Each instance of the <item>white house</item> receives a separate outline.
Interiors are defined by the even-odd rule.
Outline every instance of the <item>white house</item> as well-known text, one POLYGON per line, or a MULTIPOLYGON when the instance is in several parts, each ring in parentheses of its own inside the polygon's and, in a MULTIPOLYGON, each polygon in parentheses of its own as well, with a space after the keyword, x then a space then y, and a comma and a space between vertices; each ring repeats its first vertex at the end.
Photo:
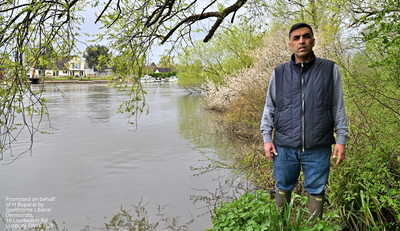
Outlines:
POLYGON ((61 59, 63 60, 58 60, 53 64, 49 66, 46 70, 45 69, 43 74, 43 70, 39 69, 30 68, 30 70, 27 74, 29 78, 34 77, 43 77, 45 73, 46 78, 47 77, 66 77, 70 76, 77 77, 86 77, 85 69, 85 65, 84 61, 80 58, 76 56, 70 56, 72 57, 68 57, 61 59))

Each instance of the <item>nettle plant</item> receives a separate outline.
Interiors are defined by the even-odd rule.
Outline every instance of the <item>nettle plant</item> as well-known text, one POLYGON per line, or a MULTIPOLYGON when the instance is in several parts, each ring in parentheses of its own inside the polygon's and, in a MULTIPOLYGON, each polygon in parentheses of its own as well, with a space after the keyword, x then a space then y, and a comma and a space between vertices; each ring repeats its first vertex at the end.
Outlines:
POLYGON ((312 223, 309 218, 311 216, 306 208, 307 198, 295 194, 291 201, 286 208, 278 212, 275 206, 274 200, 269 198, 269 194, 262 190, 258 190, 255 194, 251 193, 246 193, 239 197, 236 201, 230 202, 222 202, 215 210, 212 216, 213 227, 208 230, 255 230, 259 231, 268 230, 277 230, 282 231, 291 230, 301 231, 322 230, 326 231, 331 230, 340 230, 339 217, 336 213, 330 211, 325 214, 323 220, 317 220, 317 222, 312 223))

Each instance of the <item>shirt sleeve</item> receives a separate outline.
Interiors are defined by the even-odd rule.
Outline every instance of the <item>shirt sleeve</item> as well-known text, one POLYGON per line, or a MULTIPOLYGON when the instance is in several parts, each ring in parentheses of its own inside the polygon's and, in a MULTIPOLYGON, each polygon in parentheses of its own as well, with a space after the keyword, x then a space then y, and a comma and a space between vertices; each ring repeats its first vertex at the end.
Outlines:
POLYGON ((273 125, 275 109, 275 100, 276 96, 275 81, 275 72, 273 72, 270 79, 266 99, 266 101, 262 117, 260 129, 263 136, 264 143, 271 142, 272 142, 272 132, 274 127, 273 125))
POLYGON ((347 120, 344 102, 343 93, 342 82, 340 72, 337 65, 335 64, 334 63, 333 77, 333 81, 334 87, 333 91, 332 110, 334 119, 335 127, 335 132, 337 136, 337 140, 336 143, 346 145, 348 130, 347 120))

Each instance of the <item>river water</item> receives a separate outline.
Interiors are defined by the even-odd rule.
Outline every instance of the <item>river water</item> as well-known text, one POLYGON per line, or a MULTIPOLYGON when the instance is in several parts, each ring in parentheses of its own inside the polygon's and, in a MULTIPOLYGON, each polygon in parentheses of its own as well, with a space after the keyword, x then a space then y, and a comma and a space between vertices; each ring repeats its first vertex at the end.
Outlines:
MULTIPOLYGON (((165 230, 177 230, 189 222, 189 230, 205 230, 211 226, 211 220, 205 202, 194 202, 194 196, 208 196, 204 188, 212 192, 218 186, 218 182, 213 180, 220 173, 214 172, 193 177, 196 172, 190 168, 209 165, 204 155, 227 162, 233 161, 232 144, 218 134, 212 120, 214 113, 205 109, 201 96, 191 95, 178 87, 176 83, 148 83, 143 85, 147 92, 146 99, 149 106, 149 115, 142 114, 137 121, 137 127, 128 123, 127 114, 116 113, 118 107, 127 97, 125 92, 119 92, 100 84, 68 84, 55 86, 51 84, 43 86, 43 95, 48 101, 47 105, 50 115, 50 123, 45 119, 40 127, 51 134, 36 134, 32 151, 25 153, 14 162, 7 165, 13 158, 7 153, 0 163, 0 213, 3 219, 0 223, 0 230, 7 230, 6 224, 10 225, 8 230, 20 230, 23 225, 27 227, 47 222, 54 227, 56 223, 59 230, 104 230, 118 227, 114 230, 128 230, 128 227, 136 227, 140 230, 149 230, 158 222, 157 231, 169 225, 176 227, 165 230)), ((23 134, 14 147, 14 154, 18 154, 29 144, 23 134)), ((41 85, 31 85, 34 91, 41 90, 41 85)))

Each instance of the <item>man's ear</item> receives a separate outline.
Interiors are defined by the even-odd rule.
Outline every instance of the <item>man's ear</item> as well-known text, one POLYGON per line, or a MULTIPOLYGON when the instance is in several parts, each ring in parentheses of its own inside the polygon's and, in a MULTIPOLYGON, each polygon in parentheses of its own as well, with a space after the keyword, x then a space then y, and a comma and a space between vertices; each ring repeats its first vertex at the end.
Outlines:
POLYGON ((292 50, 292 46, 290 41, 289 40, 288 45, 289 49, 292 50))

